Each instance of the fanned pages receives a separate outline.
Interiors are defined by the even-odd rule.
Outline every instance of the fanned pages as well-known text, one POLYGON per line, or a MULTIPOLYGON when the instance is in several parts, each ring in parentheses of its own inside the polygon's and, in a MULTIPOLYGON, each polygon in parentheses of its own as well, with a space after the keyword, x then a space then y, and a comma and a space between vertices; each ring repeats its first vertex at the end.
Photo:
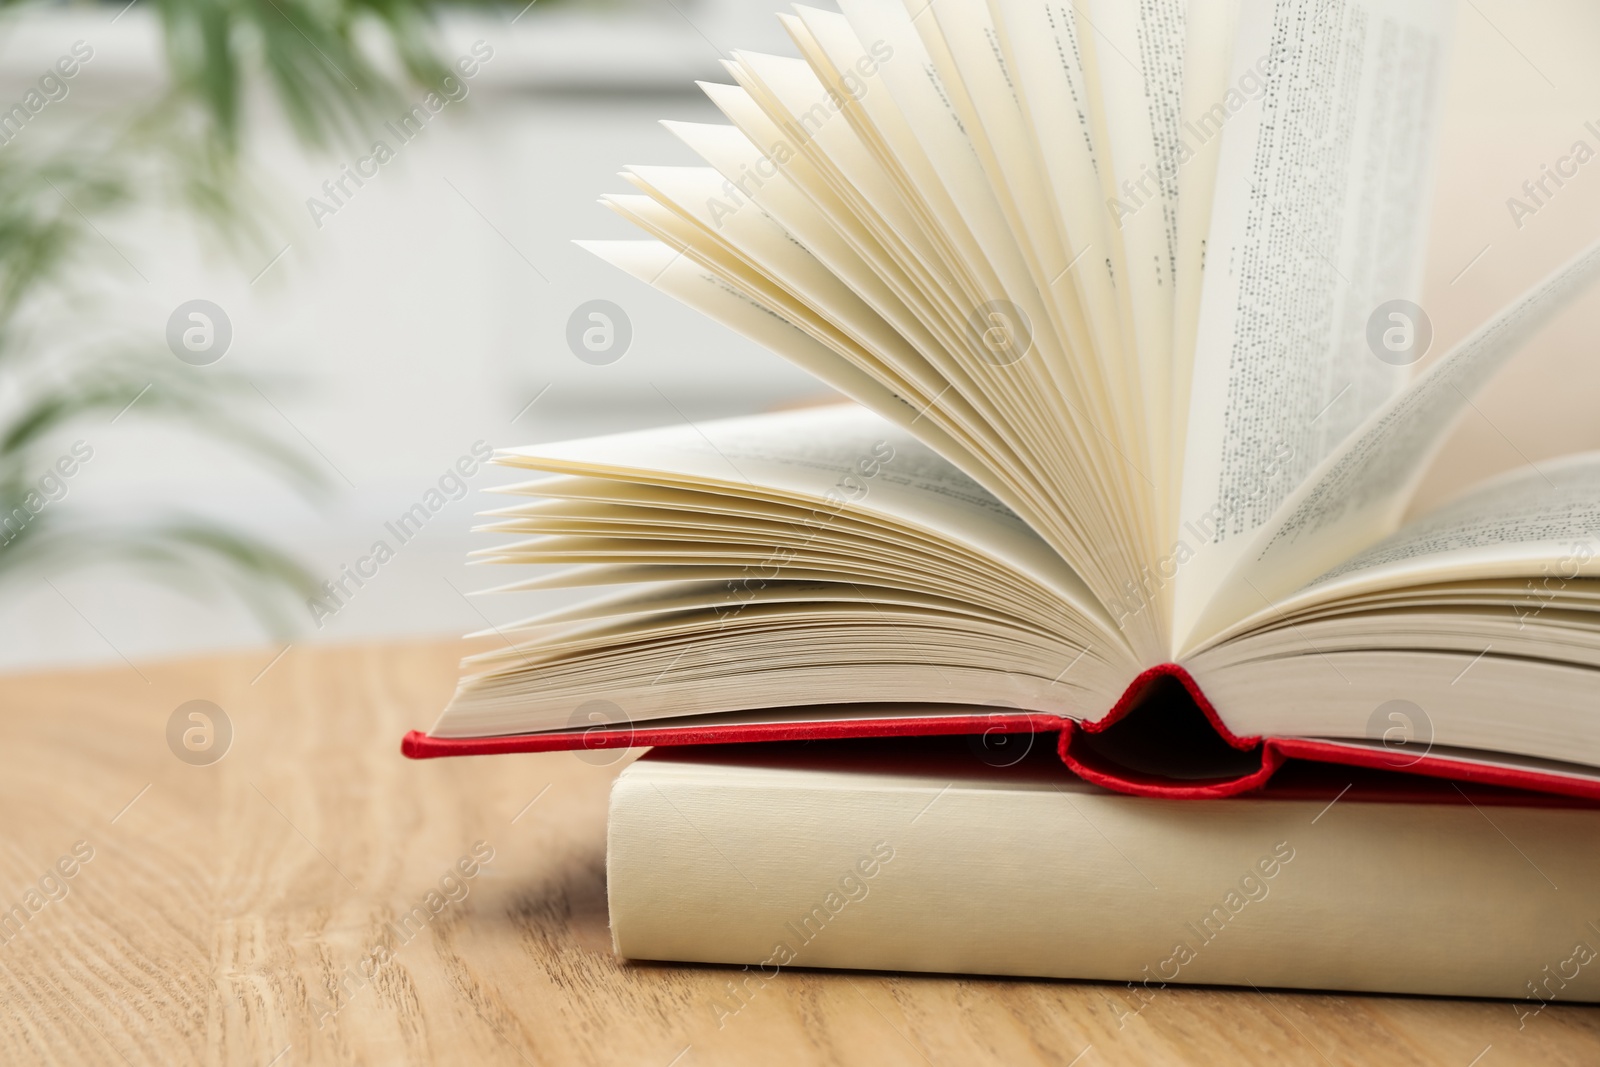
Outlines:
POLYGON ((727 123, 667 123, 705 166, 631 166, 606 205, 641 228, 646 240, 588 244, 603 259, 798 364, 848 399, 833 406, 499 452, 500 461, 544 476, 514 487, 483 528, 518 540, 479 553, 484 562, 537 567, 504 588, 611 587, 601 598, 498 630, 506 645, 472 658, 458 693, 432 732, 407 741, 413 755, 784 737, 1043 730, 1059 733, 1060 755, 1094 781, 1165 795, 1216 795, 1258 786, 1287 758, 1388 766, 1398 743, 1410 770, 1600 796, 1600 726, 1583 709, 1600 672, 1600 458, 1579 457, 1494 481, 1402 527, 1417 480, 1476 391, 1600 274, 1597 244, 1414 376, 1430 328, 1417 305, 1452 5, 1448 0, 842 0, 838 13, 803 7, 782 18, 797 56, 731 53, 727 83, 703 86, 727 123), (1219 748, 1206 757, 1186 713, 1219 748))

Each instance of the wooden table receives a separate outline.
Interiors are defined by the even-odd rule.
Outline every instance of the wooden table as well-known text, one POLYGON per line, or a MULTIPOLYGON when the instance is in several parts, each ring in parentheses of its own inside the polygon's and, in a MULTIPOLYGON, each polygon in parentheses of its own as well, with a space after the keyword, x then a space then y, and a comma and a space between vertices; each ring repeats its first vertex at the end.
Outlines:
POLYGON ((619 963, 610 953, 604 883, 604 809, 608 784, 622 764, 598 765, 568 753, 410 763, 397 754, 404 729, 428 726, 455 683, 460 642, 435 644, 272 650, 185 662, 0 679, 0 761, 6 847, 0 851, 0 908, 23 907, 0 932, 0 1062, 120 1064, 548 1064, 569 1062, 687 1067, 705 1064, 1075 1064, 1205 1062, 1295 1064, 1593 1064, 1600 1061, 1600 1009, 1552 1005, 1521 1029, 1507 1003, 1170 988, 1144 1006, 1118 985, 788 971, 720 1030, 710 1004, 735 972, 728 968, 619 963), (207 766, 179 760, 166 737, 175 708, 195 699, 214 701, 233 727, 226 757, 207 766), (440 883, 464 856, 476 877, 440 883), (470 857, 476 843, 494 859, 478 872, 470 857), (78 841, 94 851, 86 863, 71 857, 78 841))

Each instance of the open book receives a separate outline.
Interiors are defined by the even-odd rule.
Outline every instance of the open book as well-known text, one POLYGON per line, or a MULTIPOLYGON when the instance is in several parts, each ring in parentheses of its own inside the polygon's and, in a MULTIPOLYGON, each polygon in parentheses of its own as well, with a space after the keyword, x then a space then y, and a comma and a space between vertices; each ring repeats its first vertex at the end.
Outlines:
POLYGON ((1089 781, 1167 795, 1216 795, 1257 787, 1287 757, 1311 757, 1600 797, 1600 725, 1589 702, 1600 677, 1600 454, 1527 468, 1479 486, 1426 518, 1401 524, 1414 487, 1476 391, 1600 272, 1600 246, 1592 247, 1416 374, 1432 330, 1416 303, 1451 2, 1424 0, 842 0, 842 14, 803 8, 784 19, 803 59, 740 53, 726 65, 736 84, 704 86, 731 125, 668 124, 709 166, 630 168, 635 193, 605 200, 652 239, 592 245, 600 256, 806 368, 855 403, 500 452, 499 461, 552 476, 516 486, 486 528, 519 539, 483 554, 493 562, 566 566, 508 587, 620 586, 621 592, 498 631, 508 645, 479 656, 433 731, 406 738, 410 756, 806 737, 957 733, 1058 735, 1061 756, 1089 781))

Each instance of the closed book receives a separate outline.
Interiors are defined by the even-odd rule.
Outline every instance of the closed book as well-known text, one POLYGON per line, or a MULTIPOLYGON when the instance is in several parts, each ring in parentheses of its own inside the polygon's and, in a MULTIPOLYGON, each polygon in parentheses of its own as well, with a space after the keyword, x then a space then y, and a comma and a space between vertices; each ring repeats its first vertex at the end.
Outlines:
POLYGON ((1045 746, 1025 752, 963 738, 914 741, 732 745, 653 750, 621 772, 610 798, 607 857, 609 906, 615 949, 623 958, 740 964, 727 1010, 793 966, 1091 979, 1126 984, 1122 1000, 1133 1013, 1169 982, 1507 998, 1522 1021, 1550 1002, 1600 1001, 1600 804, 1386 772, 1289 763, 1262 791, 1213 800, 1140 797, 1113 792, 1075 778, 1045 746))

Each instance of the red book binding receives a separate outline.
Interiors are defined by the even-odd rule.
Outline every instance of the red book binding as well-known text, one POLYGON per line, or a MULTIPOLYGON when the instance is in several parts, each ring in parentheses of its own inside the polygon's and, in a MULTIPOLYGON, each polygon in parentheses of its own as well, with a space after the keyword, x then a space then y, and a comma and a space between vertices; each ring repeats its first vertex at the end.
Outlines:
POLYGON ((1173 663, 1151 668, 1135 678, 1113 708, 1096 721, 1078 721, 1050 714, 1022 712, 971 713, 913 718, 854 718, 822 722, 636 727, 626 722, 535 734, 466 738, 436 738, 415 730, 404 737, 401 752, 410 759, 513 753, 806 740, 964 735, 1017 736, 1057 735, 1056 750, 1067 767, 1085 780, 1124 794, 1169 798, 1220 798, 1259 790, 1290 759, 1384 770, 1589 799, 1600 800, 1600 779, 1485 763, 1427 751, 1420 755, 1351 743, 1287 737, 1238 737, 1230 731, 1187 670, 1173 663), (1130 727, 1130 718, 1160 686, 1180 685, 1208 725, 1206 742, 1236 757, 1229 773, 1205 777, 1141 769, 1107 754, 1099 740, 1119 724, 1130 727))

